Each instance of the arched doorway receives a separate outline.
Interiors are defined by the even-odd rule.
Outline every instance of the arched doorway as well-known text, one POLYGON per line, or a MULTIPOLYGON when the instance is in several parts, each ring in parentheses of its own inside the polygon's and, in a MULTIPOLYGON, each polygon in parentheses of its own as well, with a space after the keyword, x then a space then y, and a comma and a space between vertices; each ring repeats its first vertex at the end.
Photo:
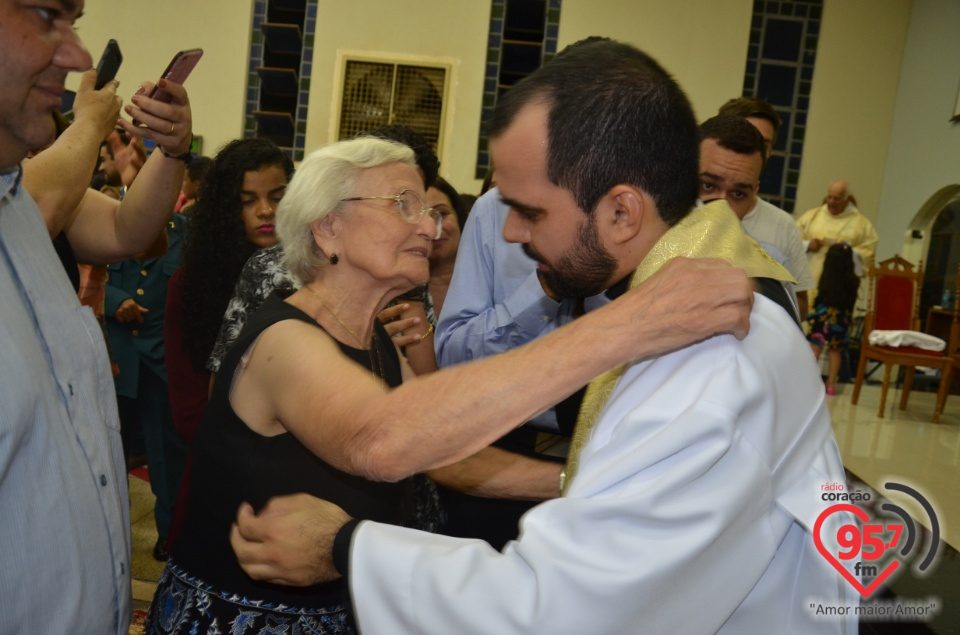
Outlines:
POLYGON ((956 294, 955 281, 957 269, 960 264, 960 184, 954 184, 943 188, 930 197, 917 213, 907 229, 904 241, 903 257, 914 263, 923 262, 924 280, 921 297, 921 319, 926 319, 929 309, 941 304, 944 290, 949 289, 952 297, 956 294))

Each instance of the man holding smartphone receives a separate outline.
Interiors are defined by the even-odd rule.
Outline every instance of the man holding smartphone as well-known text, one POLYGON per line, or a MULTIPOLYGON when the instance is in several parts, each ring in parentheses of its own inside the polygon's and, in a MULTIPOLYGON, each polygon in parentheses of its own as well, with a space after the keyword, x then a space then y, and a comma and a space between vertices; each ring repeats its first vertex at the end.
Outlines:
MULTIPOLYGON (((0 624, 5 633, 126 633, 131 615, 129 513, 125 470, 110 369, 101 333, 90 309, 81 307, 52 248, 48 230, 23 176, 20 164, 29 151, 47 145, 53 134, 53 112, 59 108, 68 72, 89 70, 93 61, 73 29, 84 3, 54 2, 34 6, 14 0, 0 0, 0 191, 0 337, 5 350, 0 357, 0 549, 0 624), (61 595, 53 610, 50 605, 51 588, 61 595)), ((104 262, 140 251, 153 239, 177 199, 184 166, 176 157, 189 149, 191 124, 189 104, 183 88, 170 83, 163 87, 175 96, 170 105, 139 98, 126 111, 147 126, 136 130, 128 121, 119 123, 129 133, 153 140, 163 149, 148 161, 120 209, 116 200, 84 193, 78 207, 64 211, 71 226, 68 234, 79 259, 104 262)), ((30 168, 41 172, 35 186, 42 189, 61 187, 54 177, 62 151, 51 156, 30 160, 30 168)), ((115 82, 103 90, 116 92, 115 82)))

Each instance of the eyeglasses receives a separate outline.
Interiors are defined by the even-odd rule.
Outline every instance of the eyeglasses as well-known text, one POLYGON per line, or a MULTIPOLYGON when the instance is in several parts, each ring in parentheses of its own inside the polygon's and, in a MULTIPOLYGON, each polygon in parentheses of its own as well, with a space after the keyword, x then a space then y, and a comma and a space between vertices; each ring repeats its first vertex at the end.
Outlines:
POLYGON ((400 194, 389 196, 365 196, 342 199, 341 202, 347 202, 367 200, 393 200, 396 205, 396 210, 403 220, 411 224, 418 224, 425 214, 429 215, 436 223, 436 232, 433 240, 439 239, 442 232, 442 224, 443 216, 436 209, 425 207, 419 196, 413 190, 403 190, 400 194))

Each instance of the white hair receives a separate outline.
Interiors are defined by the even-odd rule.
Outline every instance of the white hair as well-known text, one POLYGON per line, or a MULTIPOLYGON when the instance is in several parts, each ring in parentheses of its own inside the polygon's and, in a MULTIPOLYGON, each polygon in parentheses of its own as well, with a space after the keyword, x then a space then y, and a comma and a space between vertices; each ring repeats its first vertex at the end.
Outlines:
POLYGON ((406 145, 374 137, 362 137, 331 144, 312 153, 301 163, 289 184, 276 212, 276 232, 283 247, 283 264, 302 285, 314 279, 320 267, 330 263, 316 244, 310 226, 338 209, 342 199, 356 195, 353 191, 359 171, 392 163, 401 163, 416 169, 414 151, 406 145))

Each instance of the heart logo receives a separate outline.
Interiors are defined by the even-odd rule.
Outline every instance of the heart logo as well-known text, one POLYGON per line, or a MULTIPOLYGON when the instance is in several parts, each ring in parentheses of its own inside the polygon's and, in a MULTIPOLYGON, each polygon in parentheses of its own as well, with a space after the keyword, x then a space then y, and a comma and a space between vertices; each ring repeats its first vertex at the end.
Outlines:
POLYGON ((819 516, 815 524, 813 532, 814 541, 818 550, 830 564, 866 598, 870 596, 884 580, 899 567, 899 561, 893 560, 888 565, 874 580, 868 587, 864 587, 838 559, 826 549, 822 542, 821 535, 821 528, 827 517, 836 512, 850 512, 865 522, 869 522, 869 516, 863 511, 853 505, 847 504, 838 504, 825 509, 819 516))

